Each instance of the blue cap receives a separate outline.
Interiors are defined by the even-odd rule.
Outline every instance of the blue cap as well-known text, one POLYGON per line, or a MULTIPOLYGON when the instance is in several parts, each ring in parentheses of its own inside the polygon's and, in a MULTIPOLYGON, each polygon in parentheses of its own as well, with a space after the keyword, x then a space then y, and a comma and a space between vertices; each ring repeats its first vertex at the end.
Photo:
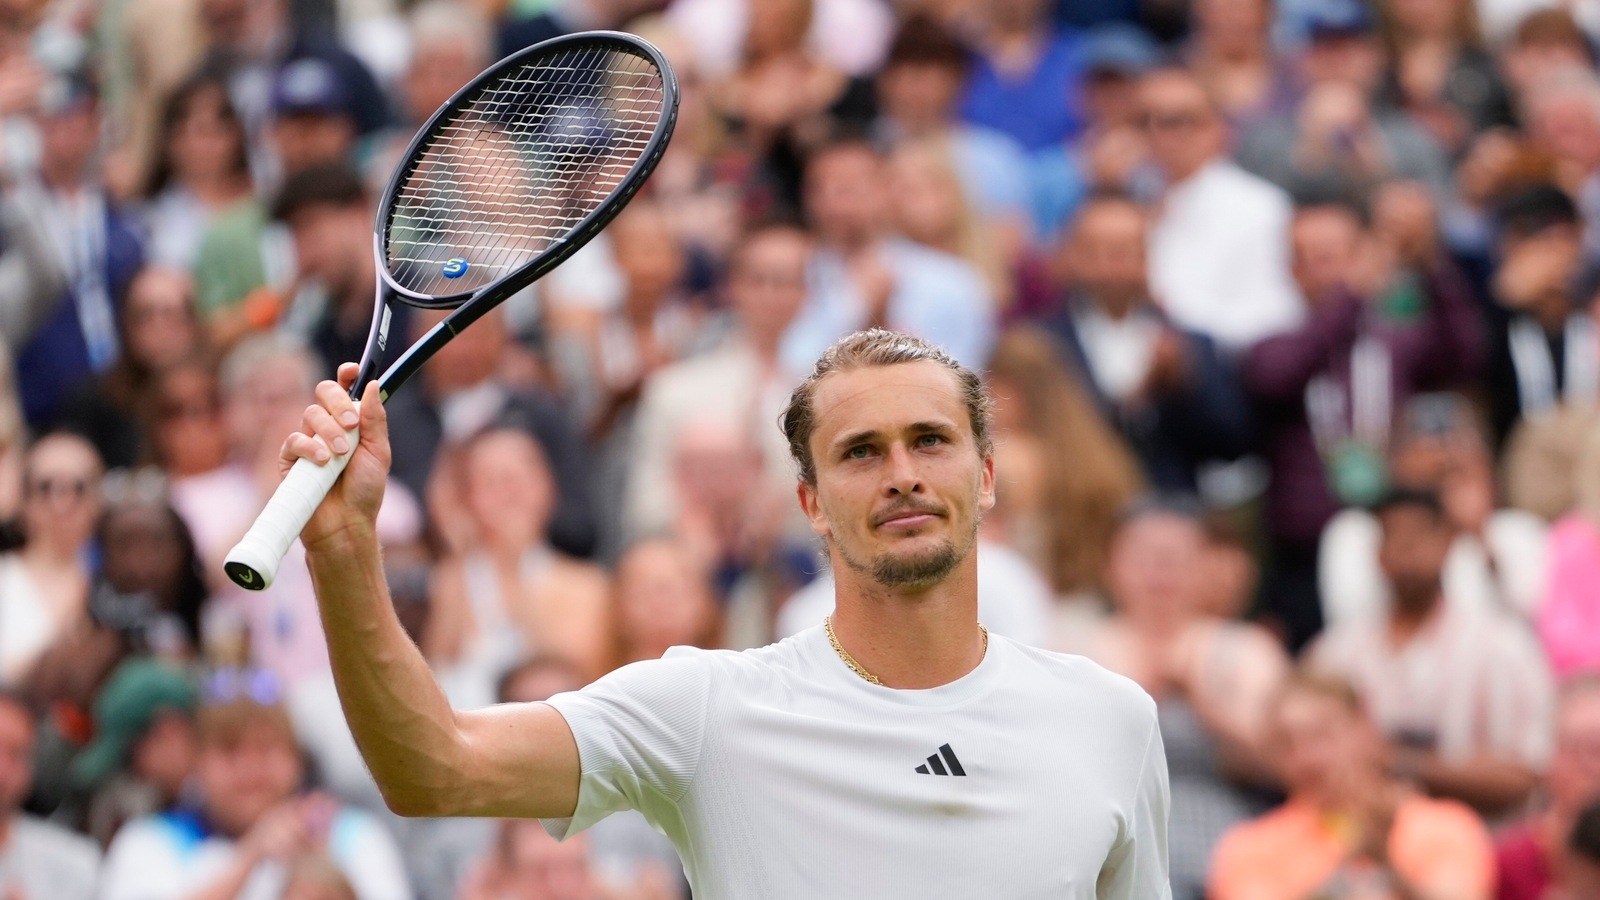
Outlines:
POLYGON ((288 62, 277 72, 272 87, 272 110, 279 115, 312 114, 351 115, 349 96, 336 68, 328 61, 315 57, 302 57, 288 62))
POLYGON ((1082 58, 1085 72, 1108 72, 1135 75, 1141 74, 1155 67, 1161 60, 1161 50, 1145 30, 1137 26, 1123 23, 1112 23, 1095 28, 1086 35, 1082 58))
POLYGON ((1307 12, 1307 36, 1312 40, 1348 38, 1369 35, 1376 31, 1376 23, 1367 5, 1361 0, 1323 0, 1307 12))

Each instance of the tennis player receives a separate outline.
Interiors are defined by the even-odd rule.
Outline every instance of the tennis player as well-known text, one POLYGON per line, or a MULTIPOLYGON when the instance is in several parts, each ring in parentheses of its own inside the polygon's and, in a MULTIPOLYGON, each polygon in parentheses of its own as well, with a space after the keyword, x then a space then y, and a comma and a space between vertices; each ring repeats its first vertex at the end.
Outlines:
POLYGON ((1030 648, 986 632, 976 619, 976 532, 995 495, 988 400, 976 375, 917 338, 874 329, 847 337, 828 350, 792 397, 782 422, 799 468, 798 499, 835 569, 837 600, 832 618, 776 645, 744 652, 676 648, 659 660, 636 663, 549 702, 453 711, 391 609, 373 529, 390 455, 383 409, 371 385, 357 408, 344 393, 356 367, 319 386, 303 430, 284 443, 283 468, 302 456, 324 461, 343 438, 342 425, 361 424, 358 452, 302 534, 320 604, 339 693, 356 740, 388 804, 400 815, 538 817, 557 838, 577 832, 615 811, 635 807, 676 843, 696 897, 705 900, 1004 898, 1167 898, 1167 771, 1152 700, 1132 683, 1083 659, 1030 648))

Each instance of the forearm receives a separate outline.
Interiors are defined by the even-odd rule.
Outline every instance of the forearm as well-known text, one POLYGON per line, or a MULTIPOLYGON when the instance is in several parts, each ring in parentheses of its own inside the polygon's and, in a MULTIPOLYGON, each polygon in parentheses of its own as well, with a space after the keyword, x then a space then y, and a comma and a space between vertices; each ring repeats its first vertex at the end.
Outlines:
POLYGON ((389 807, 401 815, 423 815, 439 812, 434 806, 456 786, 463 769, 460 759, 462 742, 455 714, 418 648, 406 634, 392 606, 383 574, 377 538, 368 526, 355 526, 308 547, 306 555, 318 599, 338 695, 356 742, 389 807))
POLYGON ((1480 756, 1464 762, 1448 762, 1430 754, 1415 763, 1414 776, 1429 792, 1456 798, 1490 814, 1503 812, 1526 800, 1538 779, 1531 770, 1520 764, 1480 756))

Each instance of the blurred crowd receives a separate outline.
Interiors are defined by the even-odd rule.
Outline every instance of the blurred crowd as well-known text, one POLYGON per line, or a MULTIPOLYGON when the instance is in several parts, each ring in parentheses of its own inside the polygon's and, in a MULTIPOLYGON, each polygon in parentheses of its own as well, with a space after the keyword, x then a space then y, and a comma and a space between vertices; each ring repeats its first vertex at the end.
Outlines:
MULTIPOLYGON (((0 0, 0 898, 655 899, 687 896, 674 850, 639 817, 618 816, 560 845, 535 822, 403 819, 386 811, 341 718, 303 551, 294 547, 272 590, 250 595, 228 584, 219 564, 277 483, 279 446, 334 365, 360 356, 373 306, 373 208, 415 127, 493 60, 542 39, 591 27, 634 30, 665 50, 683 87, 676 137, 647 188, 599 239, 451 342, 388 404, 395 459, 379 524, 396 608, 457 707, 542 699, 679 644, 745 649, 817 625, 832 607, 831 581, 798 506, 777 412, 821 349, 871 324, 920 334, 984 373, 997 405, 998 504, 980 533, 980 618, 998 634, 1099 660, 1155 696, 1171 774, 1171 872, 1177 900, 1356 898, 1595 900, 1600 892, 1600 2, 1562 0, 0 0)), ((412 308, 392 324, 402 346, 441 318, 412 308)))

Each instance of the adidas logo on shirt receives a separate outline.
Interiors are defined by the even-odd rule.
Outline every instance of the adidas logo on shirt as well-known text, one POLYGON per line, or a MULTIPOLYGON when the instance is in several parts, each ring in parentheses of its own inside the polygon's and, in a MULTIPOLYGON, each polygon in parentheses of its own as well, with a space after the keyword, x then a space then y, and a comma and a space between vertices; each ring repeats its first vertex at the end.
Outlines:
POLYGON ((947 743, 939 747, 938 752, 928 757, 926 763, 915 768, 915 772, 921 774, 931 774, 941 776, 967 776, 950 745, 947 743))

